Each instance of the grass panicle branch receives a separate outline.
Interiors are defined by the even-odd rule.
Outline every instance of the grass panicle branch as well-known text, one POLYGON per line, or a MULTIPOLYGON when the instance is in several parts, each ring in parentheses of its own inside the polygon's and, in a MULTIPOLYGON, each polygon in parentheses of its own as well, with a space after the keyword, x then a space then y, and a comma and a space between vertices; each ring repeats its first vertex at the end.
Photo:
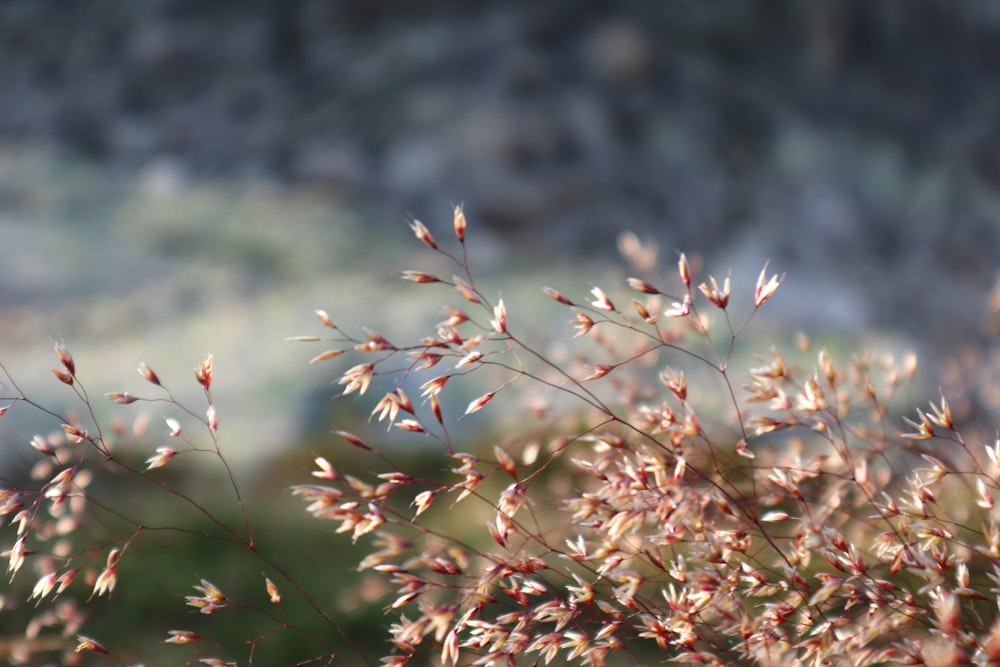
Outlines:
POLYGON ((545 287, 545 307, 569 321, 542 337, 520 304, 473 273, 467 249, 475 237, 461 206, 454 207, 451 235, 435 235, 417 219, 409 224, 414 235, 451 273, 404 270, 400 289, 440 290, 447 319, 391 339, 373 330, 335 322, 325 310, 314 311, 323 332, 289 339, 322 346, 307 362, 331 369, 341 392, 369 402, 371 420, 414 442, 406 452, 381 444, 376 430, 357 435, 337 424, 329 453, 313 454, 312 478, 290 489, 309 515, 335 526, 326 548, 339 551, 345 539, 357 556, 345 597, 385 611, 382 649, 355 641, 329 601, 315 594, 309 579, 280 561, 258 534, 246 491, 225 456, 213 394, 214 358, 208 354, 194 369, 205 403, 185 407, 145 362, 137 369, 154 396, 112 391, 106 398, 119 410, 166 409, 160 432, 147 433, 147 418, 104 426, 66 345, 56 344, 55 379, 83 408, 64 415, 26 396, 5 369, 0 414, 24 408, 46 417, 55 428, 25 444, 38 458, 25 481, 9 480, 0 491, 10 591, 36 608, 19 643, 0 643, 0 654, 25 664, 59 637, 68 662, 85 652, 109 664, 126 664, 121 646, 86 634, 85 600, 103 601, 128 582, 122 572, 152 533, 191 534, 252 561, 261 572, 257 602, 242 599, 209 576, 191 572, 190 628, 163 628, 163 643, 189 647, 188 664, 252 664, 257 650, 279 632, 313 645, 314 656, 298 663, 497 665, 572 663, 597 667, 652 662, 719 665, 1000 664, 1000 528, 995 500, 1000 488, 1000 443, 979 420, 964 424, 968 400, 957 410, 944 392, 926 408, 906 408, 900 390, 915 376, 916 358, 862 353, 847 360, 801 336, 786 350, 774 342, 759 350, 749 333, 786 278, 763 267, 754 285, 701 273, 701 261, 680 253, 675 267, 660 272, 656 246, 628 233, 618 243, 632 274, 619 286, 590 284, 578 294, 545 287), (171 498, 188 513, 170 524, 109 500, 102 490, 125 478, 144 480, 143 493, 171 498), (221 471, 239 518, 224 517, 201 493, 182 482, 207 456, 221 471), (213 638, 212 621, 246 612, 271 624, 238 641, 213 638), (288 604, 295 597, 321 621, 319 630, 292 619, 288 604))

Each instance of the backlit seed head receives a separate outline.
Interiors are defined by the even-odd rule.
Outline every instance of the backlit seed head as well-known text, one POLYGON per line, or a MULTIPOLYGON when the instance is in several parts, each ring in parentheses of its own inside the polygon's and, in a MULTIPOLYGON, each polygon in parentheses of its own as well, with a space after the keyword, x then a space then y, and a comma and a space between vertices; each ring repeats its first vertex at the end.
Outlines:
POLYGON ((107 654, 108 652, 106 648, 94 639, 78 634, 77 639, 78 644, 74 650, 75 653, 88 652, 95 652, 103 654, 107 654))
POLYGON ((637 278, 631 277, 626 280, 628 284, 632 289, 649 294, 659 294, 660 292, 658 289, 649 283, 637 278))
POLYGON ((198 367, 195 370, 195 375, 197 380, 206 391, 209 390, 213 379, 213 356, 210 352, 200 363, 198 367))
POLYGON ((423 272, 412 270, 406 270, 401 272, 401 277, 405 280, 416 283, 433 283, 440 282, 440 279, 435 276, 423 272))
POLYGON ((417 220, 413 220, 410 226, 411 229, 419 240, 432 249, 437 249, 437 246, 431 234, 424 224, 417 220))
POLYGON ((144 362, 140 362, 137 370, 142 377, 151 383, 158 386, 162 386, 160 380, 155 372, 144 362))
POLYGON ((332 359, 344 354, 347 350, 331 349, 332 350, 327 350, 311 358, 308 363, 313 364, 332 359))
POLYGON ((638 315, 644 320, 649 323, 655 323, 656 317, 651 315, 646 305, 637 299, 632 301, 638 315))
POLYGON ((56 342, 54 345, 57 356, 61 364, 70 375, 75 375, 75 363, 72 356, 67 348, 61 343, 56 342))
POLYGON ((574 336, 574 338, 587 334, 591 330, 595 323, 594 320, 582 311, 575 310, 574 313, 577 319, 570 321, 577 328, 577 332, 574 336))
POLYGON ((663 312, 666 317, 676 318, 685 317, 690 314, 692 305, 691 294, 685 294, 683 302, 673 302, 670 308, 663 312))
POLYGON ((681 279, 686 288, 690 288, 692 281, 690 267, 689 263, 685 254, 681 252, 678 262, 678 270, 681 279))
POLYGON ((148 471, 165 465, 176 455, 176 451, 168 447, 160 447, 156 449, 156 455, 146 460, 147 466, 144 470, 148 471))
POLYGON ((421 433, 425 431, 420 422, 414 419, 404 419, 394 424, 395 427, 405 431, 417 433, 421 433))
POLYGON ((265 578, 265 583, 266 589, 269 599, 272 604, 281 604, 281 596, 279 590, 270 578, 265 578))
POLYGON ((165 422, 170 430, 170 437, 176 437, 180 436, 181 432, 181 425, 176 419, 167 417, 169 418, 165 418, 165 422))
POLYGON ((466 230, 466 220, 463 209, 461 205, 455 205, 453 213, 453 225, 456 236, 460 242, 464 243, 466 230))
POLYGON ((470 402, 465 412, 466 415, 474 413, 480 410, 494 398, 496 392, 489 392, 470 402))
POLYGON ((505 472, 513 478, 517 480, 516 465, 513 459, 504 449, 499 446, 494 446, 494 454, 496 457, 498 463, 505 472))
POLYGON ((364 450, 370 450, 371 448, 359 437, 349 432, 343 430, 339 430, 335 433, 352 445, 364 450))
POLYGON ((334 467, 325 457, 320 456, 313 459, 318 469, 310 473, 315 477, 331 481, 335 481, 339 479, 339 475, 334 467))
POLYGON ((471 303, 481 303, 481 300, 472 285, 457 276, 453 276, 452 279, 456 290, 462 298, 471 303))
POLYGON ((415 515, 418 516, 428 509, 432 502, 437 492, 430 490, 425 490, 416 495, 411 505, 416 506, 417 510, 415 515))
POLYGON ((560 292, 550 287, 544 287, 543 292, 551 298, 560 303, 571 306, 575 304, 571 301, 560 292))
POLYGON ((614 311, 615 309, 614 305, 604 292, 599 287, 595 287, 590 291, 595 298, 590 304, 595 308, 605 311, 614 311))
POLYGON ((770 279, 765 281, 767 266, 767 262, 759 275, 755 288, 754 301, 755 307, 759 307, 772 296, 784 278, 784 273, 780 278, 776 275, 772 275, 770 279))
POLYGON ((195 632, 182 630, 170 630, 168 639, 164 640, 165 643, 186 644, 194 642, 200 639, 202 637, 195 632))
POLYGON ((49 442, 40 435, 35 435, 31 442, 32 446, 41 453, 47 456, 53 456, 56 452, 49 442))
POLYGON ((56 368, 50 370, 55 377, 63 383, 67 385, 73 385, 74 379, 72 374, 61 369, 54 369, 56 368))
POLYGON ((328 314, 325 310, 315 310, 314 313, 316 316, 325 327, 332 329, 336 329, 336 326, 328 314))
POLYGON ((491 322, 493 329, 498 333, 506 333, 507 327, 507 313, 502 297, 494 308, 494 316, 491 322))
POLYGON ((714 276, 709 276, 710 285, 706 283, 700 283, 699 289, 710 301, 720 309, 724 309, 727 307, 730 295, 730 279, 727 277, 724 281, 722 288, 719 287, 714 276))

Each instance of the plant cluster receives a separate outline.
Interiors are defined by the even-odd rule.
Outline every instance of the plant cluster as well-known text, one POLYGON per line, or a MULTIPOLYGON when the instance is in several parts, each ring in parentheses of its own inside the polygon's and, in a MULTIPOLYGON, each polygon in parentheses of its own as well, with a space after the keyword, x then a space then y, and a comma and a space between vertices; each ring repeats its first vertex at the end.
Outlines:
MULTIPOLYGON (((341 454, 315 457, 311 481, 291 488, 313 517, 332 522, 359 553, 351 584, 386 608, 386 642, 381 659, 352 640, 307 581, 282 567, 254 537, 251 519, 218 440, 211 355, 194 372, 207 400, 202 409, 184 408, 145 363, 138 371, 159 395, 108 394, 114 403, 161 402, 179 414, 166 419, 169 441, 140 464, 114 444, 130 432, 119 422, 103 430, 67 348, 57 345, 56 379, 75 391, 84 409, 77 415, 58 415, 24 395, 9 376, 5 410, 24 404, 58 421, 60 432, 31 440, 40 457, 27 482, 10 480, 0 494, 0 509, 13 540, 4 555, 12 578, 34 573, 28 600, 40 609, 7 657, 28 662, 39 643, 57 634, 75 636, 86 626, 76 596, 109 597, 118 583, 119 565, 152 525, 95 499, 90 487, 125 474, 177 498, 215 525, 209 538, 238 546, 261 567, 264 605, 235 601, 207 577, 196 581, 185 603, 207 617, 252 609, 317 646, 313 663, 478 665, 674 663, 721 665, 1000 665, 1000 527, 994 499, 1000 488, 1000 441, 964 440, 944 396, 902 420, 893 405, 895 393, 915 373, 915 358, 862 354, 843 364, 801 335, 791 353, 773 349, 749 362, 740 335, 783 282, 764 268, 743 301, 729 279, 697 278, 696 264, 680 253, 674 270, 660 271, 655 247, 626 234, 619 244, 635 275, 626 282, 633 298, 594 285, 584 300, 549 287, 543 291, 569 317, 572 334, 537 343, 514 307, 487 293, 469 266, 464 212, 456 206, 450 243, 439 243, 424 224, 412 221, 415 238, 455 267, 451 278, 413 269, 401 272, 403 280, 450 294, 443 320, 402 343, 367 329, 357 332, 316 310, 326 334, 294 338, 326 346, 311 362, 344 363, 335 380, 345 394, 378 393, 371 419, 409 436, 407 455, 373 436, 340 430, 341 454), (225 471, 243 519, 233 526, 206 509, 195 492, 175 487, 160 474, 194 454, 212 456, 225 471), (299 629, 281 614, 288 592, 302 599, 329 627, 329 638, 299 629), (93 532, 92 516, 111 513, 131 527, 117 537, 93 532), (188 435, 179 418, 201 425, 207 445, 188 435)), ((165 630, 165 642, 196 647, 184 660, 211 665, 251 664, 262 635, 243 642, 248 654, 235 663, 198 615, 187 628, 165 630)), ((97 653, 113 665, 126 662, 99 638, 79 635, 64 662, 97 653)))

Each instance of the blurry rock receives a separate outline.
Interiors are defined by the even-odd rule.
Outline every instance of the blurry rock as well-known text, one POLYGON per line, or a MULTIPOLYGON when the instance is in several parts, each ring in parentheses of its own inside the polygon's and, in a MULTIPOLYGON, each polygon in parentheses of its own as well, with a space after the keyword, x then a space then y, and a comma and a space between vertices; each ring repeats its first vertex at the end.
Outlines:
POLYGON ((426 136, 411 136, 400 140, 391 146, 385 159, 382 177, 383 184, 391 190, 411 197, 424 193, 435 185, 443 183, 453 160, 452 154, 453 150, 447 144, 443 145, 434 137, 426 136))
POLYGON ((140 190, 146 196, 157 198, 169 198, 178 195, 182 190, 186 181, 183 165, 175 158, 161 156, 146 163, 140 170, 138 176, 138 182, 140 190))
POLYGON ((338 190, 363 190, 372 184, 372 168, 369 160, 359 148, 343 142, 318 142, 303 147, 295 156, 289 169, 293 178, 300 181, 323 184, 338 190))
POLYGON ((591 70, 602 78, 620 82, 636 82, 646 77, 652 68, 654 49, 644 33, 634 22, 618 22, 602 23, 590 34, 585 37, 582 48, 584 61, 591 70))

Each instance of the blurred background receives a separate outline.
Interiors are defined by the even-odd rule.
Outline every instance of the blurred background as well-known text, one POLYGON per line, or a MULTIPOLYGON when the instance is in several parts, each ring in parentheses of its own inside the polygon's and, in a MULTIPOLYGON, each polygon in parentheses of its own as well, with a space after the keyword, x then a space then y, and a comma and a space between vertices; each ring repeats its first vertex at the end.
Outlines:
MULTIPOLYGON (((762 263, 788 276, 767 317, 780 332, 809 331, 917 350, 934 379, 969 397, 968 409, 993 410, 998 392, 966 387, 966 374, 994 372, 989 344, 1000 324, 1000 80, 1000 5, 942 0, 690 1, 245 0, 92 0, 86 3, 13 0, 0 6, 0 359, 24 391, 59 410, 75 402, 50 376, 53 340, 68 345, 91 395, 113 391, 150 392, 133 368, 145 360, 181 400, 201 405, 191 371, 208 350, 216 357, 216 393, 225 450, 248 477, 267 465, 275 498, 289 480, 301 481, 332 426, 367 418, 367 403, 331 408, 333 371, 304 363, 319 350, 283 342, 289 336, 319 332, 311 309, 324 307, 336 321, 398 334, 435 320, 439 298, 397 280, 393 270, 425 267, 428 258, 405 225, 412 215, 442 236, 450 233, 451 205, 464 202, 477 266, 540 331, 565 325, 536 289, 546 283, 583 297, 595 283, 607 287, 626 276, 615 241, 627 229, 659 245, 668 276, 677 250, 684 250, 749 294, 762 263)), ((1 426, 4 471, 25 468, 35 459, 27 443, 40 425, 14 411, 1 426)))

